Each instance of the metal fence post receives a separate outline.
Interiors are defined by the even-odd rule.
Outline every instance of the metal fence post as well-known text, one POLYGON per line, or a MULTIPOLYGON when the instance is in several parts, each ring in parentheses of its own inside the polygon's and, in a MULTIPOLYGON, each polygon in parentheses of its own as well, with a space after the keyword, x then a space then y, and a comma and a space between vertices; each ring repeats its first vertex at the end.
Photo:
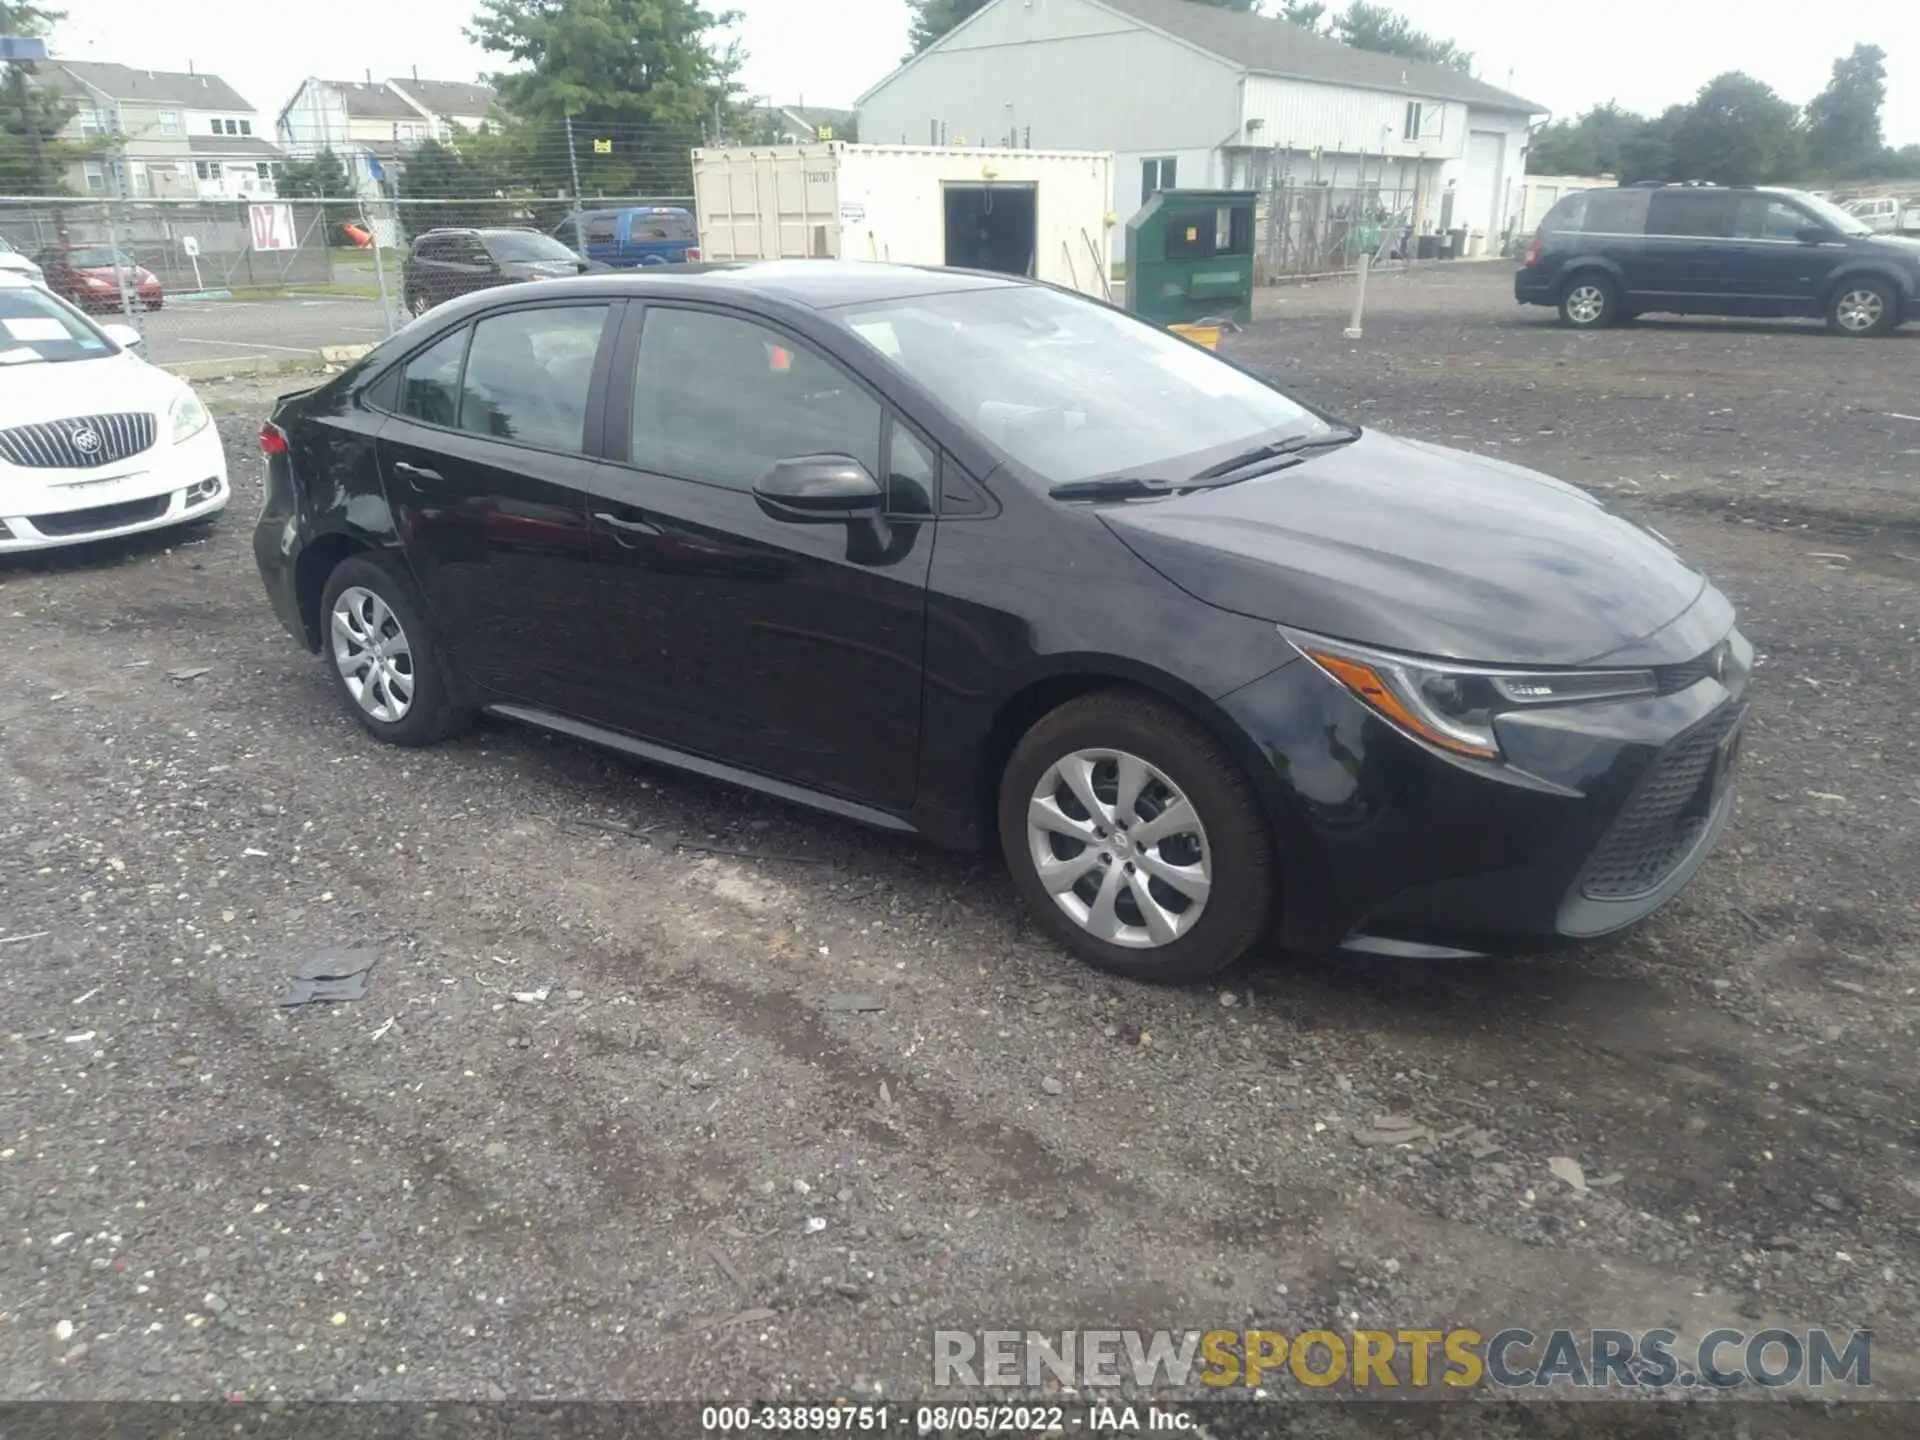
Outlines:
MULTIPOLYGON (((110 208, 108 230, 110 249, 123 318, 144 335, 144 329, 135 292, 130 290, 121 248, 123 239, 130 245, 132 238, 132 224, 126 210, 127 159, 118 103, 113 108, 112 142, 109 165, 111 173, 114 203, 110 208)), ((133 259, 130 248, 123 257, 127 260, 133 259)))
POLYGON ((1370 268, 1371 256, 1363 251, 1358 258, 1356 274, 1356 293, 1350 325, 1344 331, 1345 338, 1357 340, 1363 337, 1362 323, 1367 279, 1370 268))
POLYGON ((582 232, 580 200, 580 181, 572 118, 569 114, 565 119, 565 134, 571 178, 571 202, 570 217, 575 243, 575 251, 584 260, 588 259, 585 240, 582 232))

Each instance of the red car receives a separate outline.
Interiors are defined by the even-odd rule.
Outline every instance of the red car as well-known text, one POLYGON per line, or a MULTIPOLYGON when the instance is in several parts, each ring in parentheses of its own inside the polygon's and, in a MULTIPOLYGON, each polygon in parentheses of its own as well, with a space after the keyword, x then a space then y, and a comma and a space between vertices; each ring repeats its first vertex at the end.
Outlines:
POLYGON ((164 307, 164 289, 157 278, 128 255, 103 244, 44 248, 34 259, 42 268, 48 288, 85 310, 106 311, 121 309, 121 276, 116 273, 116 265, 123 273, 128 294, 142 310, 156 311, 164 307))

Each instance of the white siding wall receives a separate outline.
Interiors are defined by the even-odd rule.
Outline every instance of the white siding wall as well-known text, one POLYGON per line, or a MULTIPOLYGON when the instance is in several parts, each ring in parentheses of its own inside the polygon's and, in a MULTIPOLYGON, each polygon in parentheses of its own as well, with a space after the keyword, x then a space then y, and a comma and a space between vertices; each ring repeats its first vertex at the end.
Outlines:
POLYGON ((1498 146, 1482 145, 1481 152, 1490 152, 1491 163, 1486 172, 1469 169, 1469 152, 1474 150, 1470 139, 1457 159, 1449 160, 1441 169, 1441 187, 1452 186, 1455 198, 1452 227, 1483 231, 1490 254, 1521 207, 1525 176, 1525 159, 1529 138, 1527 118, 1520 115, 1474 109, 1465 118, 1466 133, 1498 136, 1498 146))
POLYGON ((996 146, 1009 140, 1041 149, 1109 150, 1115 152, 1112 248, 1116 259, 1124 253, 1124 223, 1140 208, 1141 160, 1170 155, 1178 158, 1178 183, 1187 189, 1218 184, 1217 149, 1236 132, 1239 72, 1220 60, 1139 27, 1117 14, 1081 0, 1001 0, 876 88, 858 106, 859 135, 864 143, 925 145, 932 124, 944 122, 949 145, 996 146))
POLYGON ((1243 130, 1244 143, 1270 149, 1411 158, 1456 158, 1463 153, 1468 115, 1465 105, 1434 100, 1416 101, 1422 106, 1418 135, 1405 135, 1409 97, 1400 94, 1317 84, 1300 80, 1253 75, 1247 78, 1243 121, 1261 123, 1243 130))

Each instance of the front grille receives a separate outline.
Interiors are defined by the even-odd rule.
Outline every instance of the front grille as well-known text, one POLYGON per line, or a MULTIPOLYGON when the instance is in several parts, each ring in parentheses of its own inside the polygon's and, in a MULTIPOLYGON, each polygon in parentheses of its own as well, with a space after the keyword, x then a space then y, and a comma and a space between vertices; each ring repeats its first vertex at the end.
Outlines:
POLYGON ((151 448, 156 439, 156 416, 148 412, 126 412, 77 417, 0 429, 0 456, 14 465, 29 468, 91 468, 123 460, 151 448))
POLYGON ((1717 673, 1725 663, 1730 643, 1724 640, 1694 660, 1654 668, 1659 695, 1675 694, 1717 673))
POLYGON ((1580 885, 1584 896, 1598 900, 1627 900, 1653 892, 1691 848, 1710 822, 1716 765, 1722 743, 1739 720, 1739 709, 1730 705, 1660 753, 1592 857, 1580 885))
POLYGON ((105 531, 158 518, 166 512, 172 496, 163 494, 150 498, 47 515, 27 517, 34 528, 47 537, 66 537, 105 531))

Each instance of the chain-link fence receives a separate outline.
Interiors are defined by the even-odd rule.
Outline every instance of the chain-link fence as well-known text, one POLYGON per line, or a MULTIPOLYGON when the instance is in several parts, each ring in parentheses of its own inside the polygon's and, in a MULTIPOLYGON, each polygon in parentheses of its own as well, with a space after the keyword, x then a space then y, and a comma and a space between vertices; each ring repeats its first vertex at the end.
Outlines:
POLYGON ((1283 178, 1261 190, 1256 212, 1257 260, 1263 280, 1336 273, 1354 268, 1364 253, 1377 265, 1413 259, 1417 245, 1414 234, 1415 192, 1366 184, 1339 186, 1283 178))

